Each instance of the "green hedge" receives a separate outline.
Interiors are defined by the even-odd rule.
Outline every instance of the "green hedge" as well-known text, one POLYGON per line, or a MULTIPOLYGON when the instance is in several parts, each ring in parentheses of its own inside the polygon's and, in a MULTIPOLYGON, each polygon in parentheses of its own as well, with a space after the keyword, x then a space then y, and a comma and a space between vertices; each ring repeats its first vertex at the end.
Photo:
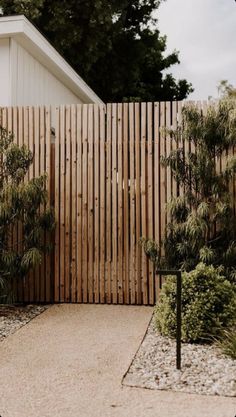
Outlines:
MULTIPOLYGON (((236 293, 235 286, 232 284, 222 275, 221 268, 215 268, 212 266, 208 266, 200 262, 192 272, 182 274, 182 340, 188 342, 197 342, 218 334, 219 330, 230 325, 235 321, 236 313, 236 293)), ((176 279, 168 276, 163 287, 160 301, 155 310, 155 317, 156 325, 161 334, 174 337, 176 334, 176 279)))

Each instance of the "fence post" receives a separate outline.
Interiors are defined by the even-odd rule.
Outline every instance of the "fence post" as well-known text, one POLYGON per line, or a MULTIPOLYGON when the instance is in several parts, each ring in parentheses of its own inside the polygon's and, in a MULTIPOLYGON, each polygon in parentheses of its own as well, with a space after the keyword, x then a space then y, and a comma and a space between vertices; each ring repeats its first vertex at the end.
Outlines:
MULTIPOLYGON (((50 154, 50 194, 49 196, 50 206, 54 211, 55 207, 55 134, 54 129, 51 129, 51 140, 50 147, 51 145, 50 154)), ((51 235, 51 241, 52 249, 50 259, 50 302, 53 303, 54 301, 54 297, 55 275, 55 232, 54 229, 51 235)))

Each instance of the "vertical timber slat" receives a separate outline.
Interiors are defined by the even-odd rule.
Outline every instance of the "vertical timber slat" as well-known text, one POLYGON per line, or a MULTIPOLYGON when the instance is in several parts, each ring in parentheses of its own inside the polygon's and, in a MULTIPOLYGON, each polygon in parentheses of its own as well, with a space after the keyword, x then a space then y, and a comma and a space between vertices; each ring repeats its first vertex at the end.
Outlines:
POLYGON ((105 225, 105 206, 106 202, 105 197, 105 180, 106 182, 105 174, 106 176, 105 169, 105 154, 106 156, 105 149, 105 107, 101 105, 99 109, 100 117, 100 197, 99 201, 100 211, 99 209, 100 217, 100 231, 99 229, 100 235, 100 271, 98 271, 100 274, 100 303, 105 303, 105 284, 106 280, 105 273, 105 238, 106 234, 105 225))
POLYGON ((94 113, 93 111, 94 107, 91 103, 88 106, 88 286, 89 302, 93 304, 94 282, 94 237, 93 230, 94 208, 94 156, 93 149, 94 145, 93 130, 93 119, 94 113))
POLYGON ((122 130, 123 124, 123 105, 119 103, 118 106, 118 113, 117 128, 118 134, 118 146, 117 150, 118 156, 117 155, 118 163, 118 172, 117 176, 118 186, 118 199, 117 203, 118 223, 117 235, 118 239, 118 257, 117 261, 118 265, 118 274, 117 278, 118 290, 118 301, 121 305, 123 303, 124 285, 123 279, 124 269, 124 262, 125 260, 123 248, 123 220, 124 216, 123 212, 124 202, 123 204, 124 198, 124 190, 123 167, 123 128, 122 130))
POLYGON ((117 115, 117 105, 112 103, 112 303, 117 304, 117 274, 117 262, 117 173, 117 115))
POLYGON ((85 304, 88 300, 88 105, 83 105, 82 124, 82 143, 83 165, 83 173, 82 196, 83 196, 82 207, 82 291, 83 295, 82 299, 85 304))
POLYGON ((106 195, 106 253, 106 301, 109 305, 112 301, 112 265, 112 234, 111 236, 112 228, 112 207, 111 203, 112 187, 112 146, 111 142, 112 126, 112 105, 108 103, 106 111, 106 146, 105 150, 106 164, 106 187, 105 191, 106 195))
POLYGON ((141 275, 141 263, 142 255, 141 248, 139 242, 141 235, 141 140, 140 133, 141 135, 140 126, 140 104, 135 102, 135 163, 135 182, 136 204, 136 241, 135 239, 136 245, 136 295, 137 293, 136 300, 137 304, 141 304, 143 300, 142 296, 141 275))
POLYGON ((128 142, 128 125, 129 121, 128 116, 128 103, 124 103, 123 106, 123 175, 124 179, 123 180, 123 192, 124 196, 123 205, 123 234, 122 238, 123 242, 124 260, 124 281, 124 303, 129 304, 130 302, 130 286, 129 277, 130 273, 129 269, 130 261, 130 250, 129 246, 130 234, 130 213, 129 202, 130 184, 128 184, 129 172, 129 162, 128 158, 130 158, 128 142))
MULTIPOLYGON (((147 125, 147 114, 146 103, 141 103, 141 212, 142 234, 143 237, 147 237, 147 203, 146 199, 147 195, 146 179, 147 161, 146 155, 147 143, 146 131, 147 125)), ((143 300, 143 304, 148 305, 148 263, 146 255, 143 250, 142 257, 142 286, 143 300)))
MULTIPOLYGON (((153 236, 154 230, 153 225, 154 221, 153 212, 153 104, 148 102, 147 107, 147 147, 148 145, 147 154, 147 172, 148 176, 147 187, 147 196, 148 202, 147 206, 148 228, 148 235, 147 233, 148 238, 152 239, 155 237, 153 236)), ((149 260, 148 277, 148 283, 149 295, 148 293, 149 298, 148 303, 150 304, 154 304, 154 274, 153 263, 149 260)))
POLYGON ((76 133, 77 137, 77 156, 76 154, 77 162, 77 194, 76 198, 77 202, 77 235, 76 233, 77 239, 77 302, 82 302, 82 242, 82 188, 83 174, 82 170, 83 168, 82 139, 82 105, 78 104, 76 108, 77 118, 77 129, 76 133))
POLYGON ((130 264, 129 270, 131 291, 130 292, 131 297, 130 298, 130 303, 135 305, 136 295, 135 287, 136 277, 135 240, 135 156, 134 125, 134 103, 129 103, 129 145, 130 167, 130 191, 129 195, 130 199, 129 205, 130 209, 130 260, 129 264, 130 264))
POLYGON ((61 195, 60 190, 60 181, 61 177, 60 172, 60 154, 61 150, 60 135, 60 109, 58 106, 55 110, 56 123, 55 132, 55 199, 54 206, 56 227, 55 228, 55 248, 54 271, 54 301, 59 303, 60 299, 60 199, 61 195))
POLYGON ((65 273, 65 194, 66 172, 66 158, 65 145, 66 147, 65 138, 65 107, 61 105, 60 110, 60 142, 61 146, 60 153, 60 169, 61 167, 60 174, 61 177, 60 182, 60 252, 59 256, 60 260, 60 302, 65 302, 65 278, 66 280, 65 273))
POLYGON ((76 154, 77 146, 76 123, 76 108, 74 104, 71 107, 71 301, 76 303, 77 299, 77 261, 76 257, 77 249, 77 198, 76 199, 77 193, 77 161, 76 154))
MULTIPOLYGON (((100 156, 100 152, 99 117, 99 108, 97 104, 94 107, 94 169, 95 173, 94 180, 95 178, 94 191, 94 224, 95 230, 94 228, 95 233, 94 240, 94 259, 95 263, 94 274, 94 287, 95 303, 99 303, 100 298, 99 295, 100 291, 99 282, 99 278, 104 278, 100 276, 100 267, 99 258, 100 238, 102 237, 99 232, 99 228, 100 224, 99 219, 100 204, 99 185, 101 174, 99 171, 100 166, 99 162, 100 156)), ((105 156, 101 154, 101 160, 105 156)))

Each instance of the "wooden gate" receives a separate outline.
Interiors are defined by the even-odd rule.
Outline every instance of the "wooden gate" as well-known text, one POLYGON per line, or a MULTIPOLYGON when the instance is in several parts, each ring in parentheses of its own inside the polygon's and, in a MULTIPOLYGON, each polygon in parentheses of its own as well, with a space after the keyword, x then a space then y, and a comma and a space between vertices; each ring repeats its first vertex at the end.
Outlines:
POLYGON ((158 286, 155 278, 152 264, 148 261, 139 243, 140 237, 145 236, 160 242, 166 223, 166 214, 165 205, 172 195, 176 195, 176 186, 170 174, 169 170, 160 165, 160 154, 164 155, 169 153, 172 145, 166 138, 161 126, 176 125, 178 111, 182 103, 173 103, 151 103, 109 104, 105 106, 92 105, 62 106, 56 112, 55 153, 55 209, 57 225, 55 237, 55 277, 54 298, 55 302, 75 302, 137 304, 154 304, 158 294, 158 286))

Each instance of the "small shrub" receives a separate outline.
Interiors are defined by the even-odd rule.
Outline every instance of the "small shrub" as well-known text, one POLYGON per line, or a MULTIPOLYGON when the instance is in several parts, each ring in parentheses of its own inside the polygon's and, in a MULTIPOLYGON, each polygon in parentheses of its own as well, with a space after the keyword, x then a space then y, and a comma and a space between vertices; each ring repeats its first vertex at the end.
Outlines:
POLYGON ((222 335, 218 341, 217 341, 216 345, 221 349, 222 353, 230 357, 235 360, 236 360, 236 329, 227 329, 223 331, 222 335))
MULTIPOLYGON (((196 269, 182 274, 182 340, 188 342, 197 342, 215 335, 219 332, 219 328, 223 328, 231 324, 236 315, 236 293, 235 286, 228 281, 223 275, 220 267, 214 268, 212 265, 208 266, 203 263, 198 263, 196 269)), ((155 315, 156 325, 161 334, 174 337, 176 334, 176 285, 175 278, 168 276, 166 282, 163 286, 161 297, 155 311, 155 315)))
POLYGON ((51 208, 46 208, 48 201, 48 194, 46 188, 47 176, 43 175, 25 182, 24 179, 33 161, 33 155, 30 150, 23 146, 19 146, 14 143, 12 135, 5 129, 0 126, 0 303, 5 302, 12 302, 14 298, 13 288, 16 288, 13 284, 20 280, 23 280, 30 270, 34 268, 41 263, 43 253, 49 251, 51 246, 49 240, 45 244, 45 233, 50 234, 54 226, 54 214, 51 208), (16 232, 20 229, 20 233, 16 232))

